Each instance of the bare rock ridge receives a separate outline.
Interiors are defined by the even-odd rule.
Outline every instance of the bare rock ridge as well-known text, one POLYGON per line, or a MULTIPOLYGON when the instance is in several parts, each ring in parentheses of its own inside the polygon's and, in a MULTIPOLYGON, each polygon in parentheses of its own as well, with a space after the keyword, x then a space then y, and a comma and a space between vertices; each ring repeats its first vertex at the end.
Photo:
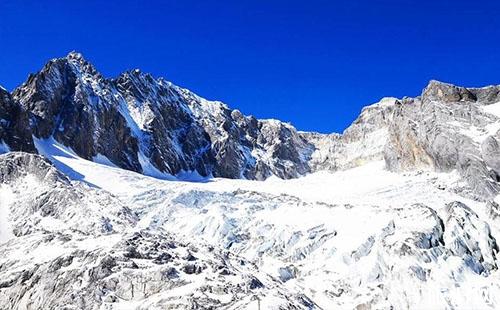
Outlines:
POLYGON ((126 125, 126 121, 118 111, 119 104, 110 88, 110 82, 106 80, 96 71, 94 67, 83 59, 80 54, 72 53, 65 58, 50 60, 39 73, 30 76, 24 84, 13 92, 14 99, 29 113, 31 129, 35 138, 40 139, 47 139, 52 137, 60 143, 73 149, 78 155, 90 160, 99 153, 104 155, 119 166, 129 170, 140 171, 141 166, 137 157, 138 147, 136 138, 132 136, 130 128, 126 125))
POLYGON ((182 172, 195 171, 204 177, 209 175, 232 178, 263 179, 273 174, 283 178, 295 177, 310 171, 305 158, 311 146, 291 126, 275 121, 261 121, 251 117, 247 117, 219 102, 210 102, 161 79, 154 79, 151 75, 135 70, 123 73, 117 79, 106 79, 78 53, 70 53, 67 57, 52 60, 38 73, 30 76, 26 82, 14 91, 13 97, 30 116, 31 129, 36 139, 47 139, 52 137, 58 142, 73 149, 78 155, 90 160, 99 154, 105 156, 119 167, 148 174, 165 173, 175 175, 182 172))
POLYGON ((221 102, 206 100, 161 78, 157 79, 139 70, 126 71, 114 79, 106 79, 78 53, 72 52, 67 57, 51 60, 38 73, 30 75, 27 81, 11 94, 1 90, 0 119, 0 137, 4 149, 36 152, 30 134, 37 140, 51 139, 71 149, 81 157, 92 160, 99 155, 105 156, 116 166, 150 175, 172 174, 177 175, 186 172, 195 172, 202 176, 255 179, 261 180, 273 175, 283 178, 293 178, 319 170, 336 170, 354 167, 373 160, 385 160, 388 169, 395 171, 430 169, 441 171, 457 170, 469 185, 471 194, 488 198, 500 190, 499 132, 500 124, 500 85, 481 88, 464 88, 432 80, 419 97, 413 98, 384 98, 380 102, 364 108, 359 116, 343 134, 324 134, 300 132, 289 124, 274 120, 260 120, 229 108, 221 102))

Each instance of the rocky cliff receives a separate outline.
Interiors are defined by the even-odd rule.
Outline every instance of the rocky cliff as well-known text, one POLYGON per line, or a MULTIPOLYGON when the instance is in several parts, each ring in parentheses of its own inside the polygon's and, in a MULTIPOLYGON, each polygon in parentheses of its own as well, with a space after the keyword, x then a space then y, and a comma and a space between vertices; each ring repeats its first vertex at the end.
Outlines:
POLYGON ((480 197, 491 197, 497 195, 499 188, 499 158, 500 151, 498 142, 500 126, 500 98, 499 93, 500 87, 496 86, 481 88, 463 88, 435 81, 431 81, 419 98, 407 98, 397 102, 392 121, 389 127, 389 140, 384 151, 384 155, 388 168, 395 171, 415 169, 425 167, 441 171, 450 171, 456 169, 470 186, 472 191, 480 197))
POLYGON ((31 132, 28 120, 28 114, 14 101, 9 93, 0 86, 0 152, 17 151, 36 152, 36 150, 31 136, 31 132))

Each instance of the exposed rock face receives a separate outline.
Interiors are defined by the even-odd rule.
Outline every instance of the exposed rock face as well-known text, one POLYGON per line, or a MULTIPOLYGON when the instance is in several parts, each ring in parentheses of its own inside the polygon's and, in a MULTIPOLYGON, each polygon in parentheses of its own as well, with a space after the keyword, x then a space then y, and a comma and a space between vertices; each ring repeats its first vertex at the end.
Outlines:
POLYGON ((446 205, 445 211, 447 212, 446 226, 449 227, 445 232, 444 241, 451 246, 451 254, 457 256, 462 257, 467 266, 471 268, 477 274, 488 273, 494 270, 498 269, 496 256, 499 250, 496 240, 491 234, 490 228, 488 224, 480 219, 476 213, 463 203, 457 202, 453 202, 446 205), (478 239, 476 236, 482 236, 478 239))
POLYGON ((498 94, 498 87, 488 87, 480 89, 468 89, 434 81, 431 81, 420 97, 398 101, 389 128, 389 142, 386 147, 384 156, 389 169, 396 170, 406 170, 427 167, 441 171, 450 171, 456 168, 470 186, 475 194, 482 197, 490 197, 496 194, 500 188, 498 183, 499 163, 500 158, 495 155, 500 153, 497 140, 500 127, 500 120, 496 104, 500 101, 498 94))
POLYGON ((438 81, 432 80, 427 87, 423 91, 422 97, 430 101, 439 101, 443 103, 466 102, 471 102, 476 101, 476 97, 471 91, 466 88, 462 87, 458 87, 450 84, 442 83, 438 81))
POLYGON ((231 110, 224 104, 220 102, 211 102, 197 96, 187 90, 176 88, 182 93, 194 115, 209 136, 216 166, 214 175, 223 177, 257 179, 261 180, 273 175, 286 179, 296 177, 310 171, 308 161, 313 149, 313 145, 301 136, 293 126, 276 120, 258 120, 252 116, 244 116, 239 110, 231 110))
POLYGON ((306 158, 312 146, 299 136, 295 128, 282 122, 271 120, 258 120, 251 116, 247 117, 237 110, 231 110, 225 104, 215 101, 208 101, 184 89, 162 79, 155 80, 151 75, 142 73, 138 69, 123 74, 113 82, 119 92, 127 102, 128 114, 133 119, 132 128, 136 128, 145 153, 157 169, 174 175, 182 171, 196 171, 204 176, 211 175, 219 177, 236 178, 264 179, 274 174, 282 178, 296 177, 309 171, 306 158))
POLYGON ((346 129, 342 135, 336 134, 325 135, 313 133, 301 133, 305 138, 313 143, 314 147, 314 152, 311 157, 310 163, 313 171, 324 170, 335 170, 352 168, 374 160, 381 160, 384 156, 384 148, 387 142, 388 132, 388 128, 392 121, 394 111, 397 98, 383 98, 380 102, 366 107, 362 111, 359 117, 346 129))
POLYGON ((239 111, 231 110, 221 102, 210 102, 170 83, 135 70, 123 73, 117 79, 107 80, 78 53, 70 53, 67 57, 53 60, 14 92, 14 97, 30 114, 32 131, 37 139, 46 139, 52 137, 58 142, 70 148, 82 157, 91 160, 100 153, 119 167, 149 174, 167 173, 174 175, 183 172, 195 171, 201 175, 234 178, 264 179, 273 174, 283 178, 296 177, 310 171, 307 161, 313 146, 302 138, 292 126, 276 121, 263 121, 243 116, 239 111))
POLYGON ((36 152, 36 150, 32 138, 27 114, 17 103, 12 100, 11 95, 0 86, 0 154, 2 151, 2 145, 6 146, 8 150, 15 151, 36 152))
POLYGON ((204 176, 209 175, 212 171, 213 159, 211 155, 209 138, 203 129, 197 124, 184 100, 171 84, 162 80, 155 80, 151 75, 142 73, 138 69, 124 73, 111 82, 121 96, 116 96, 125 100, 121 103, 122 113, 128 120, 128 124, 139 141, 139 147, 146 160, 150 160, 153 165, 160 171, 176 175, 181 171, 189 171, 194 170, 204 176))
POLYGON ((41 156, 25 153, 17 153, 11 152, 6 154, 0 155, 0 182, 7 184, 28 175, 34 175, 37 179, 46 181, 50 183, 56 182, 69 183, 66 177, 61 174, 49 161, 41 156))
POLYGON ((14 91, 14 98, 29 112, 33 133, 37 139, 46 139, 53 136, 55 140, 66 146, 70 147, 81 157, 91 160, 98 154, 106 156, 113 162, 126 169, 137 171, 141 171, 141 167, 137 156, 138 146, 136 139, 132 136, 125 120, 118 110, 119 104, 108 83, 95 69, 78 54, 70 53, 67 58, 51 60, 39 73, 30 76, 24 84, 14 91))

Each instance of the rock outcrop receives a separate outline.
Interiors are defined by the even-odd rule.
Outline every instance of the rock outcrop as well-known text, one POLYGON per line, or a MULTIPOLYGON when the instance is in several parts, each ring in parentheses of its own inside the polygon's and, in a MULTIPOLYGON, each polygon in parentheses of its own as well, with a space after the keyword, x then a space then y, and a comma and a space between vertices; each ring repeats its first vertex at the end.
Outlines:
POLYGON ((20 152, 11 152, 0 156, 0 188, 5 187, 12 197, 12 202, 9 213, 12 220, 12 229, 16 237, 42 232, 49 230, 54 232, 75 231, 84 235, 106 234, 117 231, 121 231, 126 227, 136 222, 136 216, 117 199, 108 193, 90 187, 82 183, 74 184, 63 174, 54 167, 50 162, 39 155, 20 152))
POLYGON ((498 143, 500 124, 498 87, 489 87, 478 89, 468 89, 439 82, 431 81, 419 98, 407 98, 397 102, 392 121, 389 127, 389 140, 386 146, 384 155, 388 168, 395 171, 429 168, 441 171, 457 170, 469 185, 473 193, 480 197, 492 197, 499 191, 498 176, 500 171, 498 167, 500 158, 494 156, 499 153, 498 143))
POLYGON ((136 139, 131 133, 126 121, 119 111, 119 103, 110 87, 110 83, 101 76, 92 65, 87 62, 78 53, 71 53, 65 58, 50 60, 39 73, 30 76, 27 81, 13 92, 13 97, 23 108, 29 112, 31 128, 35 137, 39 139, 47 139, 52 137, 60 143, 72 149, 81 157, 91 160, 98 154, 102 154, 122 168, 141 172, 141 167, 138 157, 138 144, 136 139))
POLYGON ((9 93, 0 86, 0 149, 5 148, 6 150, 15 151, 36 152, 36 150, 32 139, 31 132, 28 120, 28 114, 14 101, 9 93))

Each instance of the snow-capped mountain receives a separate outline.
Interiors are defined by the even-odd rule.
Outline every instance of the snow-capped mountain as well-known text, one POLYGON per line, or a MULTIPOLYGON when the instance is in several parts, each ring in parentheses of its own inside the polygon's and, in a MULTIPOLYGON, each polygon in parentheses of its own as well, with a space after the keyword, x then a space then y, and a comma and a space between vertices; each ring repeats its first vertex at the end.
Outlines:
POLYGON ((311 147, 292 126, 276 121, 263 121, 243 116, 239 111, 231 110, 223 103, 207 101, 184 89, 136 70, 125 72, 115 79, 106 79, 78 53, 70 53, 67 57, 51 60, 39 73, 32 75, 26 82, 13 92, 14 99, 29 113, 31 129, 36 139, 53 139, 71 148, 83 158, 90 159, 102 155, 119 167, 156 176, 194 173, 204 177, 211 176, 234 178, 264 179, 273 174, 285 178, 296 177, 309 171, 307 162, 311 147))
POLYGON ((328 135, 298 132, 293 126, 276 120, 259 120, 230 109, 221 102, 206 100, 161 78, 157 79, 139 70, 125 72, 115 79, 106 79, 78 53, 72 52, 67 57, 51 60, 40 72, 33 75, 10 95, 2 90, 4 104, 17 117, 15 134, 5 135, 4 144, 13 150, 33 151, 33 146, 26 131, 32 131, 35 141, 51 139, 71 149, 84 159, 94 160, 104 157, 119 167, 149 175, 163 177, 164 175, 239 178, 263 180, 273 175, 287 179, 322 170, 337 170, 355 167, 369 161, 385 158, 389 170, 402 170, 424 167, 445 171, 458 169, 476 194, 489 196, 497 194, 500 164, 495 155, 500 152, 496 138, 497 124, 496 103, 500 101, 500 86, 470 89, 432 81, 418 98, 387 98, 364 109, 358 119, 341 135, 336 134, 328 135), (29 118, 29 127, 24 120, 26 112, 29 118), (18 141, 10 141, 15 135, 18 141))
POLYGON ((297 131, 292 125, 275 120, 259 120, 216 101, 209 101, 171 83, 138 70, 128 71, 113 79, 105 78, 77 52, 63 58, 53 59, 11 94, 0 87, 0 154, 0 196, 0 309, 259 309, 391 309, 486 309, 500 307, 497 239, 500 235, 498 193, 500 189, 500 86, 464 88, 432 80, 417 98, 386 98, 363 109, 359 117, 341 134, 322 134, 297 131))

